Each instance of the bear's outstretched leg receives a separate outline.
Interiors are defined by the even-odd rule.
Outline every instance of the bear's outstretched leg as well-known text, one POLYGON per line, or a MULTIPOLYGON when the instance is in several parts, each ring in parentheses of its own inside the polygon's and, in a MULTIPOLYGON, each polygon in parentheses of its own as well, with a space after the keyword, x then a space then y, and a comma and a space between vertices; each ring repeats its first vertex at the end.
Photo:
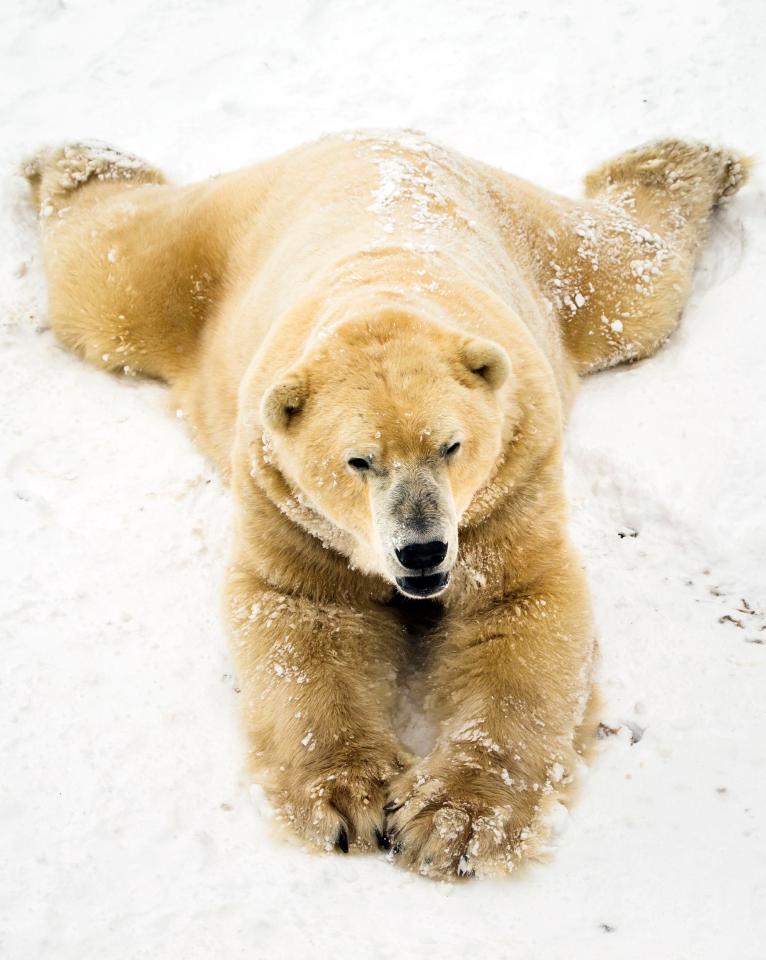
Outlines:
POLYGON ((401 645, 401 628, 387 608, 370 604, 351 607, 346 603, 318 603, 290 592, 279 593, 243 566, 231 567, 227 590, 234 651, 254 769, 276 809, 277 817, 305 840, 323 849, 386 846, 384 804, 388 784, 412 759, 392 732, 389 714, 395 682, 395 664, 401 645))
POLYGON ((732 153, 703 144, 674 140, 662 140, 627 152, 590 173, 585 179, 586 195, 594 202, 578 206, 563 217, 556 254, 559 273, 553 297, 559 308, 566 345, 581 373, 626 361, 652 355, 675 329, 688 294, 697 252, 707 236, 713 209, 725 198, 735 194, 747 178, 748 162, 732 153))
POLYGON ((163 174, 140 159, 100 143, 76 143, 39 153, 22 167, 39 207, 49 291, 49 319, 56 334, 66 345, 100 368, 155 376, 172 381, 192 364, 199 334, 213 302, 226 252, 216 244, 215 187, 204 183, 187 188, 167 185, 163 174))
MULTIPOLYGON (((103 142, 94 140, 66 144, 56 148, 45 148, 22 164, 22 171, 32 186, 34 202, 39 205, 41 216, 45 219, 59 212, 62 208, 81 201, 85 195, 79 192, 85 184, 112 186, 139 185, 149 183, 165 183, 166 179, 161 172, 136 156, 119 150, 103 142)), ((91 193, 90 200, 95 198, 91 193)))
POLYGON ((557 559, 555 571, 518 595, 466 612, 447 624, 447 639, 439 654, 433 682, 443 720, 443 731, 432 753, 393 782, 389 795, 387 832, 402 862, 424 875, 445 879, 510 871, 527 857, 537 854, 545 840, 544 813, 559 788, 570 779, 578 759, 576 737, 590 691, 594 646, 585 588, 576 557, 565 549, 557 559))
POLYGON ((734 194, 747 180, 749 161, 726 150, 678 140, 663 140, 628 151, 589 174, 585 181, 587 200, 576 201, 560 197, 498 171, 489 171, 490 189, 498 207, 499 223, 514 262, 526 261, 542 294, 558 320, 566 349, 580 374, 652 355, 674 330, 688 294, 696 255, 707 234, 713 209, 724 199, 734 194))
POLYGON ((749 160, 723 148, 716 148, 704 143, 664 138, 627 151, 591 171, 585 178, 585 193, 590 198, 604 197, 611 202, 621 202, 626 190, 634 200, 637 218, 652 220, 656 226, 664 225, 671 230, 678 228, 692 235, 688 238, 693 242, 700 237, 694 233, 705 230, 711 208, 723 199, 736 193, 746 181, 749 169, 749 160))

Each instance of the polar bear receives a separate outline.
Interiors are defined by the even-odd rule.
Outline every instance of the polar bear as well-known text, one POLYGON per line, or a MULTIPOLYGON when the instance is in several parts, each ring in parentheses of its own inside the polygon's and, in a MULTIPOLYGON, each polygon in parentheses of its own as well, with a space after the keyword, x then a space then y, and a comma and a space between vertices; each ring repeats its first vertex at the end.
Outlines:
POLYGON ((225 601, 253 764, 282 821, 305 840, 328 849, 390 847, 396 859, 424 875, 446 879, 507 871, 542 849, 548 807, 571 780, 583 750, 596 647, 585 576, 568 536, 562 484, 562 429, 580 374, 648 356, 669 336, 679 317, 714 206, 744 183, 747 162, 724 150, 670 139, 627 152, 586 177, 584 200, 565 199, 437 145, 419 133, 376 131, 330 136, 266 162, 192 186, 175 186, 142 160, 94 142, 43 151, 25 166, 40 208, 52 327, 65 344, 102 369, 166 380, 203 448, 231 481, 236 511, 225 601), (421 646, 438 735, 430 754, 414 756, 394 731, 395 689, 408 654, 408 629, 428 610, 421 646))

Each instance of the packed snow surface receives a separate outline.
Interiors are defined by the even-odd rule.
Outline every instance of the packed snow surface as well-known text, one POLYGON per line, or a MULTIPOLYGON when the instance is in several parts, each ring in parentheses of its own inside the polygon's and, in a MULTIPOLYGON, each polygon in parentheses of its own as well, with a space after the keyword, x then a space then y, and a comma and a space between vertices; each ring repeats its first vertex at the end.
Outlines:
MULTIPOLYGON (((756 960, 766 955, 766 686, 766 394, 763 295, 766 213, 762 172, 717 218, 680 330, 657 358, 585 381, 568 432, 567 475, 573 531, 589 570, 601 640, 604 738, 573 807, 556 809, 556 855, 506 881, 441 885, 404 873, 380 856, 313 856, 274 837, 261 793, 243 775, 236 686, 218 612, 230 495, 191 443, 160 385, 97 373, 59 348, 48 327, 35 219, 15 167, 38 144, 94 136, 152 160, 178 179, 191 180, 253 161, 330 130, 408 126, 553 189, 574 193, 587 169, 615 152, 662 134, 704 138, 756 154, 766 152, 764 8, 760 0, 659 2, 392 2, 207 0, 3 0, 0 142, 3 173, 0 224, 2 567, 0 579, 0 956, 9 960, 257 958, 434 958, 756 960)), ((370 201, 387 210, 385 192, 370 201)))

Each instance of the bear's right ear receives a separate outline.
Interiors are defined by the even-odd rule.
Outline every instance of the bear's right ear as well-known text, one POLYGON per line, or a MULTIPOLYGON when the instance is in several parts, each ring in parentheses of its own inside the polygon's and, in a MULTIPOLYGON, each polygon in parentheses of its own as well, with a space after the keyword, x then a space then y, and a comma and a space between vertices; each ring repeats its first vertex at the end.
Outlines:
POLYGON ((482 338, 474 338, 464 343, 462 348, 461 359, 470 372, 494 390, 498 390, 509 376, 511 369, 511 362, 506 351, 494 341, 482 338))
POLYGON ((279 432, 286 430, 302 409, 308 396, 308 385, 305 377, 296 372, 292 372, 284 379, 267 390, 262 399, 261 406, 261 421, 270 431, 279 432))

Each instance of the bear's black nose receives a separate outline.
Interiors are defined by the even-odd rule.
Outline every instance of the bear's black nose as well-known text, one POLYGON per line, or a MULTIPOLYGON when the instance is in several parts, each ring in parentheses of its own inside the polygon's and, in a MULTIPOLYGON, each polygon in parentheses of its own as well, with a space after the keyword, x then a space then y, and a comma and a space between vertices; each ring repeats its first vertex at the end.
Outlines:
POLYGON ((444 559, 447 553, 447 544, 440 541, 432 541, 424 543, 412 543, 396 550, 397 558, 404 568, 414 570, 425 570, 439 565, 444 559))

